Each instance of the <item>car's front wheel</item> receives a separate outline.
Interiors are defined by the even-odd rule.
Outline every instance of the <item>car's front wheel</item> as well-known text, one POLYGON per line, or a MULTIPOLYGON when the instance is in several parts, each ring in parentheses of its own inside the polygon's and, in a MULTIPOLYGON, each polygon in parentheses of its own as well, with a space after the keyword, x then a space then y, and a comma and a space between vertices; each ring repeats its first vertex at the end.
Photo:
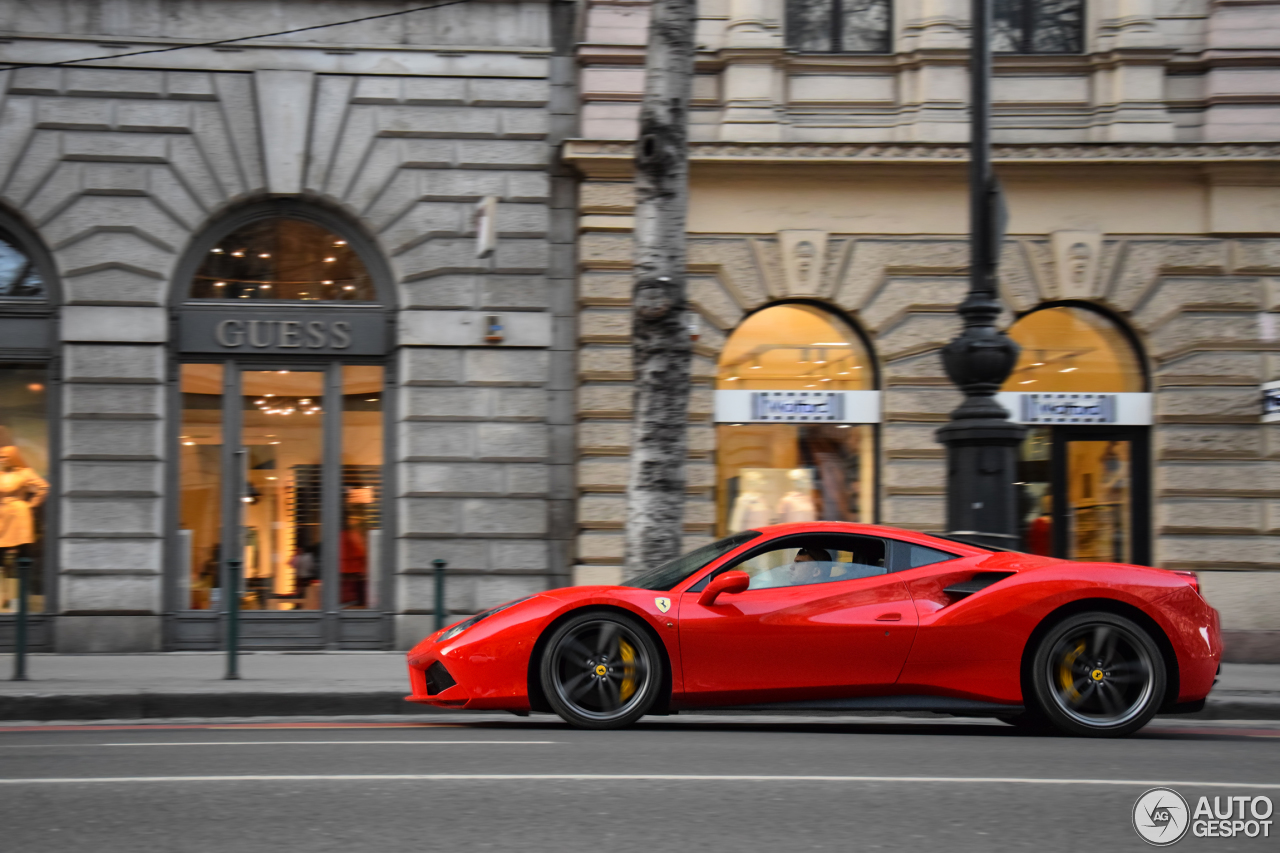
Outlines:
POLYGON ((1069 617, 1053 627, 1041 640, 1032 663, 1031 682, 1038 713, 1058 730, 1078 736, 1106 737, 1125 736, 1138 730, 1154 716, 1163 701, 1167 681, 1164 661, 1157 645, 1145 629, 1125 617, 1105 612, 1091 612, 1069 617))
POLYGON ((619 613, 603 611, 588 611, 567 620, 556 629, 546 644, 540 667, 543 691, 552 709, 567 722, 580 728, 609 729, 625 727, 635 722, 653 706, 662 684, 662 658, 656 644, 636 619, 619 613))

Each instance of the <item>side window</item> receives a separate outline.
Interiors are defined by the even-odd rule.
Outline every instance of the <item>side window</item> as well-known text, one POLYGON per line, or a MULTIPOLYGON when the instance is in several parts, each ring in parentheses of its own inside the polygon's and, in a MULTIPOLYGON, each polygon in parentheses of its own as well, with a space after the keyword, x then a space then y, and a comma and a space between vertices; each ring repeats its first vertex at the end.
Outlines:
MULTIPOLYGON (((789 539, 783 546, 757 553, 720 571, 741 570, 751 577, 750 589, 778 588, 827 583, 886 574, 886 551, 884 541, 876 538, 855 536, 823 536, 810 539, 789 539)), ((704 588, 708 579, 704 579, 690 591, 704 588)))
POLYGON ((956 555, 924 546, 912 544, 909 547, 908 568, 916 568, 956 559, 956 555))

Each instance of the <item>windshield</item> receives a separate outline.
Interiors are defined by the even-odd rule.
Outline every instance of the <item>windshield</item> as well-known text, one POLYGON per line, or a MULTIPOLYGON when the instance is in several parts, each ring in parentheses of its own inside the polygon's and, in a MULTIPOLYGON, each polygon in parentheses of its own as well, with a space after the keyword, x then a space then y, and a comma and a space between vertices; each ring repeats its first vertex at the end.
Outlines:
POLYGON ((704 546, 637 577, 633 578, 623 585, 636 588, 665 591, 671 589, 710 563, 747 542, 761 535, 758 531, 747 530, 704 546))

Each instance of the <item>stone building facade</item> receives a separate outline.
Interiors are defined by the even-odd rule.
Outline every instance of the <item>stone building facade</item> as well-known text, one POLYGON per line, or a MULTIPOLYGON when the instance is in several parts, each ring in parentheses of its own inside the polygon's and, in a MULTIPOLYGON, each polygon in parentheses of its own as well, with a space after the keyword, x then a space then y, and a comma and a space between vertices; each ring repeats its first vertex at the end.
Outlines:
MULTIPOLYGON (((1039 511, 1044 550, 1091 559, 1122 558, 1199 572, 1210 600, 1222 610, 1233 659, 1280 660, 1280 425, 1263 423, 1260 386, 1280 377, 1280 5, 1229 0, 1091 0, 1067 7, 1055 30, 1018 31, 1017 3, 996 4, 1002 51, 995 60, 995 165, 1009 197, 1010 223, 1000 270, 1006 322, 1023 341, 1023 361, 1011 381, 1004 399, 1016 408, 1034 390, 1098 393, 1129 413, 1038 428, 1042 448, 1024 447, 1029 537, 1039 511), (1099 330, 1129 367, 1082 366, 1095 348, 1072 340, 1072 323, 1099 330)), ((731 530, 746 478, 823 476, 822 448, 793 445, 812 425, 761 426, 726 403, 762 364, 752 356, 791 346, 800 364, 777 388, 836 388, 843 374, 814 372, 827 358, 746 325, 782 305, 808 306, 846 336, 816 342, 865 349, 870 385, 879 397, 873 411, 855 418, 875 433, 876 451, 844 465, 864 479, 860 498, 833 515, 939 532, 944 522, 944 454, 933 433, 960 399, 942 369, 938 350, 958 332, 956 307, 966 290, 967 5, 961 0, 903 0, 867 5, 862 18, 831 22, 832 3, 790 0, 707 0, 700 5, 692 135, 689 267, 697 336, 685 531, 690 544, 731 530), (753 429, 763 456, 734 468, 736 430, 753 429)), ((581 45, 582 138, 566 142, 564 158, 580 171, 578 467, 578 580, 606 581, 620 577, 630 391, 628 306, 632 199, 630 160, 643 72, 646 4, 624 0, 589 0, 581 45)))
POLYGON ((51 490, 35 514, 39 540, 6 548, 0 642, 9 642, 16 555, 36 560, 36 647, 76 652, 217 648, 222 551, 200 545, 186 512, 199 489, 210 490, 211 518, 247 503, 242 543, 247 582, 244 636, 249 647, 374 648, 404 647, 429 631, 434 616, 432 560, 448 561, 447 611, 461 614, 567 581, 573 536, 574 182, 555 162, 556 145, 575 130, 572 3, 483 1, 349 25, 203 47, 189 45, 406 10, 416 4, 385 0, 338 4, 275 0, 253 3, 56 0, 42 4, 0 2, 0 78, 0 227, 11 255, 32 260, 42 274, 25 287, 15 277, 0 296, 0 372, 8 367, 5 433, 51 490), (210 253, 231 257, 239 239, 270 240, 297 263, 351 265, 350 284, 288 269, 260 250, 266 272, 205 274, 210 253), (288 372, 317 383, 316 402, 296 391, 290 406, 253 405, 254 385, 288 372), (265 430, 286 423, 291 439, 259 442, 236 462, 233 430, 265 430), (473 210, 488 198, 497 250, 479 258, 473 210), (18 400, 27 393, 45 398, 44 414, 18 400), (58 67, 86 56, 140 54, 58 67), (342 476, 314 473, 341 457, 342 476), (311 462, 289 461, 304 445, 315 450, 311 462), (247 469, 243 499, 229 485, 247 469))

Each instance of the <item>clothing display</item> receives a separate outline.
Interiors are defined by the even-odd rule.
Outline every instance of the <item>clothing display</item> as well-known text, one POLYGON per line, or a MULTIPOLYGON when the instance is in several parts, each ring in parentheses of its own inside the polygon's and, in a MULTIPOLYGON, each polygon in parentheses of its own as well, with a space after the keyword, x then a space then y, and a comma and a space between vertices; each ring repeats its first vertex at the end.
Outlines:
POLYGON ((35 542, 35 529, 32 510, 40 505, 46 497, 49 485, 33 469, 24 467, 0 470, 0 548, 11 548, 35 542))
POLYGON ((747 492, 738 496, 734 506, 730 521, 730 528, 734 532, 756 528, 772 523, 773 512, 763 495, 757 492, 747 492))
POLYGON ((811 493, 792 491, 783 496, 779 504, 777 513, 780 523, 807 522, 816 520, 817 516, 816 508, 811 493))

